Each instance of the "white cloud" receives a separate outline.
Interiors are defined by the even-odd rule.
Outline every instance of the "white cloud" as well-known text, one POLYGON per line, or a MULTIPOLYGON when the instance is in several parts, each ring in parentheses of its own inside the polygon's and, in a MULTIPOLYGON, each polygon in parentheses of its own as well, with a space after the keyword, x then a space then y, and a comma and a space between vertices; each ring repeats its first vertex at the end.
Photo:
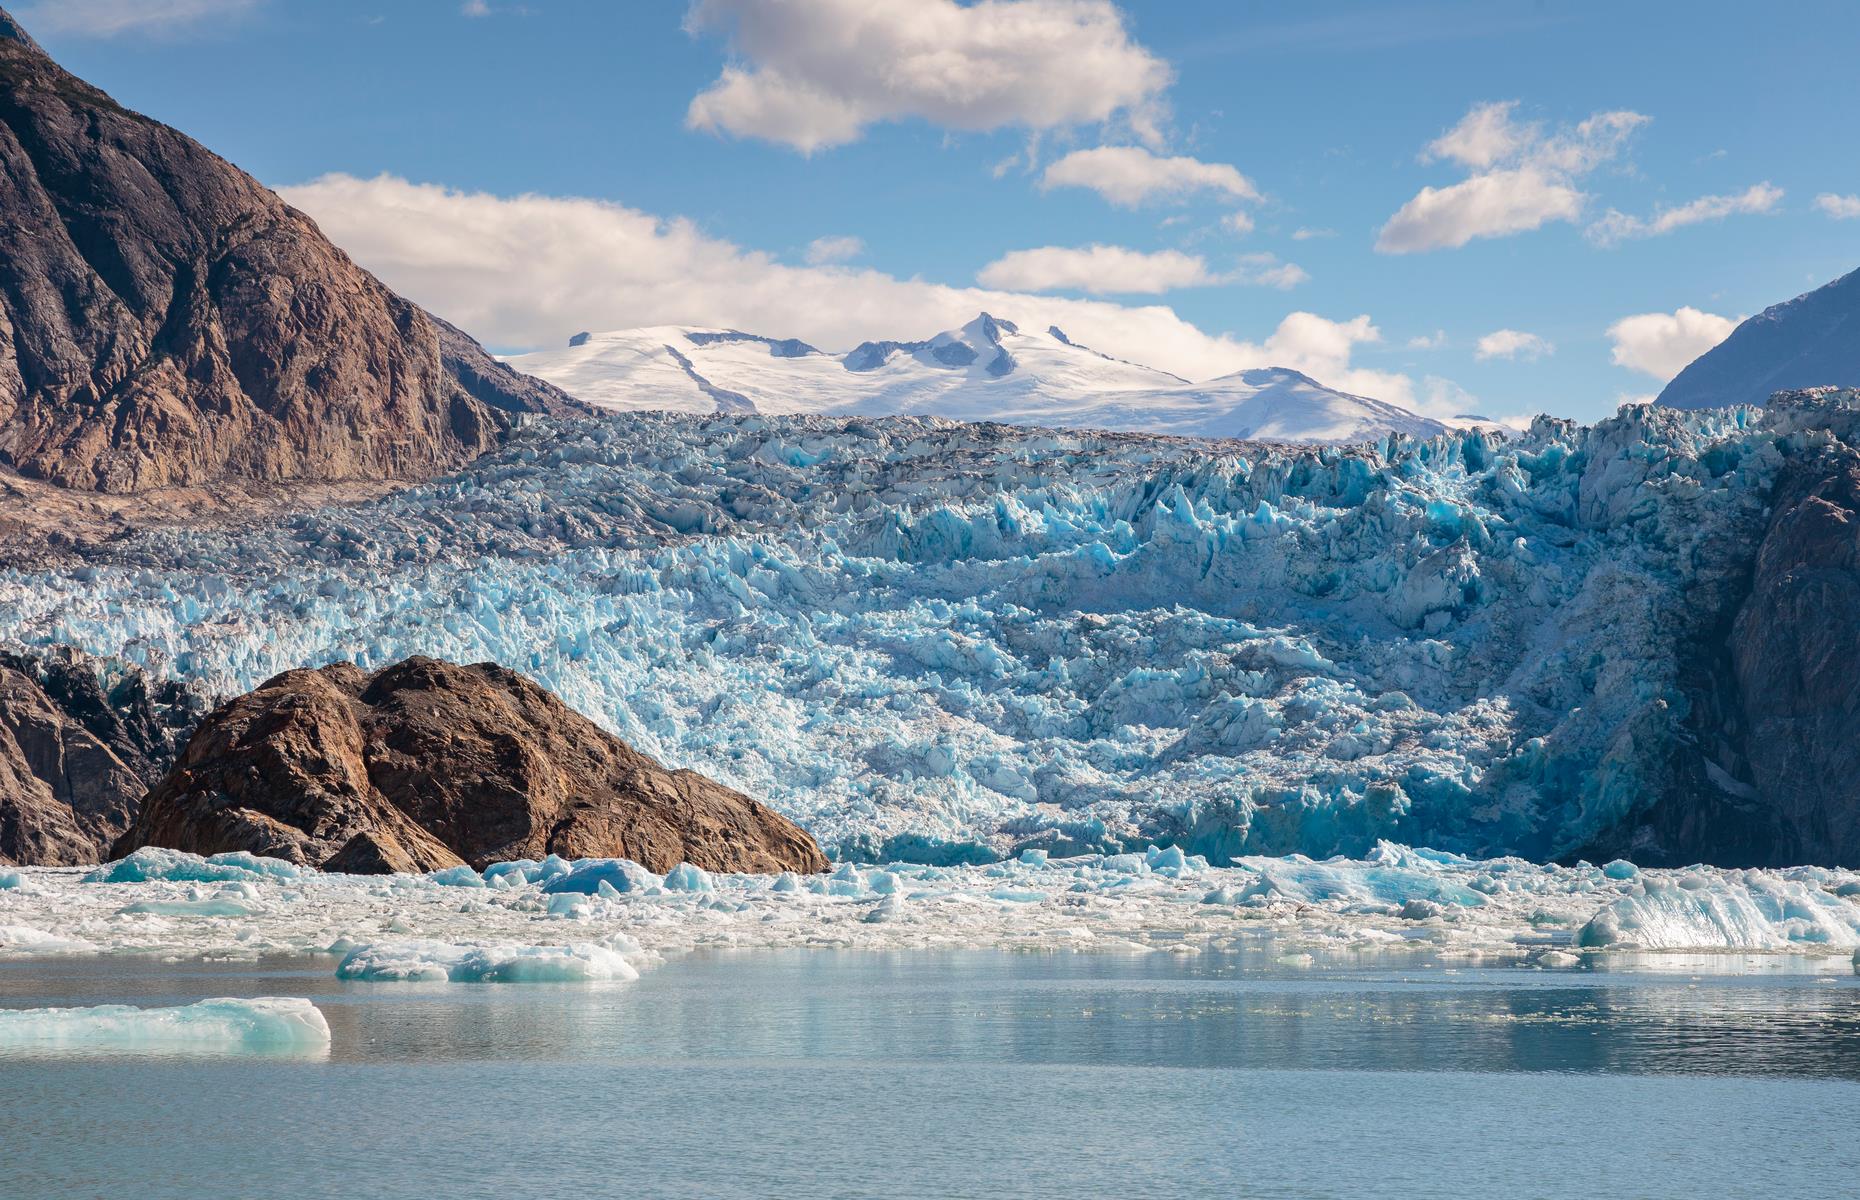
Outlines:
POLYGON ((1293 263, 1282 262, 1269 252, 1242 256, 1236 270, 1229 277, 1230 281, 1288 290, 1308 281, 1310 276, 1304 269, 1293 263))
POLYGON ((1730 215, 1772 213, 1784 194, 1782 190, 1764 182, 1737 194, 1704 196, 1680 206, 1660 210, 1651 218, 1633 217, 1611 209, 1584 231, 1587 236, 1599 245, 1613 245, 1625 239, 1664 235, 1682 227, 1709 221, 1721 220, 1730 215))
POLYGON ((1599 112, 1576 125, 1548 133, 1540 123, 1519 123, 1514 119, 1515 101, 1476 105, 1455 127, 1431 142, 1421 155, 1422 162, 1449 160, 1469 169, 1467 179, 1445 187, 1425 187, 1391 217, 1380 232, 1375 249, 1385 253, 1411 253, 1463 246, 1474 239, 1505 236, 1536 229, 1552 221, 1578 220, 1589 197, 1576 186, 1577 180, 1618 155, 1629 137, 1649 118, 1629 111, 1599 112))
POLYGON ((1325 228, 1314 228, 1302 227, 1293 231, 1291 236, 1294 241, 1301 241, 1334 237, 1336 231, 1325 228))
POLYGON ((1846 195, 1830 193, 1823 193, 1816 196, 1815 201, 1816 207, 1832 219, 1843 220, 1860 218, 1860 195, 1846 195))
POLYGON ((1430 335, 1421 335, 1410 338, 1406 345, 1411 349, 1432 351, 1444 347, 1447 342, 1447 337, 1443 330, 1437 330, 1430 335))
POLYGON ((1551 342, 1536 334, 1512 329, 1500 329, 1479 338, 1475 347, 1475 358, 1481 361, 1488 361, 1496 359, 1532 361, 1553 353, 1555 348, 1551 342))
POLYGON ((843 235, 839 236, 824 236, 811 241, 805 253, 805 260, 811 265, 819 265, 844 262, 856 258, 864 252, 865 244, 858 236, 843 235))
POLYGON ((134 32, 176 32, 251 13, 260 0, 41 0, 18 9, 19 21, 31 31, 105 37, 134 32))
POLYGON ((1255 229, 1255 219, 1245 211, 1235 211, 1223 217, 1221 223, 1229 232, 1242 236, 1249 234, 1255 229))
POLYGON ((977 275, 977 282, 988 287, 1027 291, 1078 290, 1093 294, 1156 294, 1183 287, 1204 286, 1218 282, 1203 257, 1172 250, 1148 253, 1120 246, 1097 244, 1076 248, 1052 246, 1010 252, 985 266, 977 275))
POLYGON ((1106 0, 988 0, 966 5, 939 0, 692 0, 685 26, 692 33, 722 33, 737 60, 690 103, 688 127, 780 142, 806 153, 855 140, 872 123, 920 118, 947 129, 978 131, 1015 127, 1038 131, 1120 118, 1144 140, 1155 140, 1162 94, 1173 78, 1168 65, 1133 40, 1118 9, 1106 0))
POLYGON ((462 15, 471 18, 481 18, 490 16, 492 11, 486 0, 464 0, 460 10, 462 15))
POLYGON ((1090 294, 1158 294, 1178 288, 1238 284, 1289 289, 1309 280, 1306 271, 1269 253, 1241 255, 1231 271, 1213 271, 1203 256, 1172 250, 1145 252, 1114 245, 1095 244, 1076 248, 1052 246, 1013 251, 988 264, 978 273, 977 282, 984 286, 1023 291, 1081 290, 1090 294))
POLYGON ((1662 380, 1669 380, 1696 358, 1725 340, 1738 324, 1738 320, 1709 313, 1688 306, 1671 313, 1656 312, 1627 316, 1613 323, 1606 332, 1613 342, 1612 360, 1615 364, 1662 380))
POLYGON ((664 219, 612 203, 586 199, 470 193, 383 176, 368 180, 337 174, 280 190, 287 200, 310 214, 336 243, 393 287, 501 349, 554 345, 573 331, 673 323, 742 328, 844 349, 871 338, 923 336, 962 324, 983 309, 1038 329, 1056 324, 1082 344, 1198 380, 1259 366, 1288 366, 1343 389, 1405 404, 1414 392, 1407 376, 1353 367, 1351 348, 1380 338, 1368 315, 1339 323, 1305 311, 1291 314, 1263 342, 1204 332, 1163 305, 1138 306, 900 279, 874 270, 842 266, 798 267, 706 235, 687 219, 664 219))
POLYGON ((1040 183, 1043 189, 1066 186, 1090 188, 1115 205, 1131 208, 1152 200, 1179 200, 1198 192, 1211 192, 1242 201, 1258 200, 1259 192, 1249 179, 1230 164, 1206 162, 1187 156, 1164 157, 1137 146, 1104 146, 1071 152, 1048 166, 1040 183))

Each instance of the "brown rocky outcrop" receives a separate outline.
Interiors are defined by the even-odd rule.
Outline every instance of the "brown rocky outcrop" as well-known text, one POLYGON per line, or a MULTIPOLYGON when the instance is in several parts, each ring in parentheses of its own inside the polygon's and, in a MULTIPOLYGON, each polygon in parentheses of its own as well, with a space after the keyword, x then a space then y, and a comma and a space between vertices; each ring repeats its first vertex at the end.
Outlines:
POLYGON ((177 131, 128 110, 58 66, 0 9, 0 465, 61 487, 118 493, 227 481, 411 479, 444 472, 500 442, 519 413, 580 411, 563 392, 503 367, 466 336, 393 293, 324 238, 313 222, 241 171, 177 131))
POLYGON ((370 675, 349 664, 284 673, 207 716, 169 776, 152 791, 116 854, 151 844, 203 854, 242 849, 323 868, 358 872, 413 871, 541 856, 630 858, 660 872, 684 861, 713 871, 820 871, 827 861, 805 832, 764 805, 691 771, 668 769, 604 731, 531 680, 492 663, 465 666, 416 657, 370 675))
POLYGON ((152 687, 139 671, 123 671, 113 685, 106 682, 100 664, 66 651, 37 655, 0 654, 0 861, 36 865, 74 865, 99 861, 132 822, 145 792, 168 768, 181 741, 204 706, 175 684, 152 687))

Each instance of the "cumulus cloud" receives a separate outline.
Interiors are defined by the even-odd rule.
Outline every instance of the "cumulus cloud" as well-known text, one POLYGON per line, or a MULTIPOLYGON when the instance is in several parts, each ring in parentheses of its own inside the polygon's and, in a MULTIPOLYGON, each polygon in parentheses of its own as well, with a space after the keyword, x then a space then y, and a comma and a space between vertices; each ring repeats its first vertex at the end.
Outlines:
POLYGON ((1615 364, 1662 380, 1669 380, 1696 358, 1725 340, 1739 321, 1687 306, 1670 313, 1657 312, 1633 315, 1618 320, 1606 331, 1613 343, 1612 360, 1615 364))
POLYGON ((1220 224, 1231 233, 1242 236, 1249 234, 1255 229, 1255 219, 1248 213, 1244 211, 1235 211, 1223 217, 1220 224))
POLYGON ((1619 155, 1629 138, 1649 118, 1630 111, 1602 111, 1575 125, 1549 131, 1540 123, 1515 120, 1516 101, 1476 105, 1459 123, 1429 144, 1421 154, 1421 162, 1450 161, 1468 169, 1468 178, 1446 187, 1425 187, 1393 215, 1379 233, 1375 249, 1384 253, 1412 253, 1464 246, 1473 239, 1505 236, 1537 229, 1552 221, 1578 221, 1589 198, 1577 185, 1578 179, 1619 155))
POLYGON ((1497 359, 1534 361, 1554 352, 1554 345, 1539 335, 1512 329, 1501 329, 1478 338, 1475 348, 1475 358, 1481 361, 1488 361, 1497 359))
POLYGON ((42 0, 18 8, 19 21, 30 30, 43 33, 109 37, 130 33, 186 32, 227 19, 247 15, 257 7, 260 0, 42 0))
POLYGON ((987 0, 965 5, 946 0, 693 0, 685 20, 688 31, 724 35, 736 60, 689 104, 688 127, 781 143, 806 153, 856 140, 871 123, 920 118, 947 129, 981 131, 1012 127, 1036 131, 1120 119, 1141 139, 1154 141, 1162 94, 1173 78, 1167 64, 1133 40, 1118 9, 1108 0, 987 0))
POLYGON ((1172 250, 1146 252, 1115 245, 1094 244, 1084 247, 1045 247, 1013 251, 986 265, 976 278, 982 286, 1024 291, 1078 290, 1093 294, 1158 294, 1178 288, 1230 284, 1245 284, 1290 289, 1310 278, 1304 270, 1269 253, 1240 255, 1231 271, 1214 271, 1203 256, 1172 250))
POLYGON ((1311 277, 1305 270, 1296 264, 1281 261, 1269 252, 1242 256, 1236 269, 1230 276, 1231 281, 1288 290, 1308 281, 1311 277))
POLYGON ((819 265, 844 262, 857 257, 864 252, 865 245, 862 239, 856 236, 843 235, 818 237, 809 244, 805 256, 807 262, 812 265, 819 265))
POLYGON ((1093 294, 1156 294, 1183 287, 1204 286, 1219 281, 1202 256, 1171 250, 1144 252, 1120 246, 1097 244, 1074 248, 1051 246, 1013 251, 988 264, 977 274, 977 282, 987 287, 1029 291, 1078 290, 1093 294))
POLYGON ((1437 330, 1433 333, 1428 335, 1418 335, 1410 338, 1406 345, 1411 349, 1431 351, 1444 347, 1447 342, 1447 337, 1443 330, 1437 330))
POLYGON ((1860 218, 1860 195, 1846 195, 1830 193, 1823 193, 1816 196, 1815 205, 1824 214, 1834 219, 1843 220, 1860 218))
POLYGON ((1041 188, 1078 187, 1091 189, 1116 206, 1133 207, 1156 200, 1180 200, 1197 193, 1212 193, 1240 201, 1256 201, 1260 195, 1254 184, 1233 165, 1203 161, 1187 156, 1159 156, 1140 146, 1102 146, 1071 152, 1048 166, 1042 177, 1041 188))
POLYGON ((1773 212, 1785 193, 1765 181, 1737 194, 1704 196, 1680 206, 1659 210, 1650 218, 1639 218, 1611 209, 1584 231, 1590 239, 1600 245, 1614 245, 1625 239, 1659 236, 1687 226, 1740 214, 1767 214, 1773 212))
POLYGON ((1302 241, 1334 237, 1336 231, 1326 228, 1301 227, 1294 230, 1291 236, 1295 241, 1302 241))
POLYGON ((845 266, 798 267, 706 235, 688 219, 667 219, 604 201, 531 195, 508 197, 462 191, 385 176, 366 179, 337 174, 280 190, 287 200, 312 215, 331 238, 390 285, 501 349, 554 345, 573 331, 674 323, 741 328, 844 349, 871 338, 918 337, 962 324, 984 309, 1037 329, 1056 324, 1084 345, 1199 380, 1262 365, 1293 367, 1336 387, 1404 404, 1414 394, 1406 376, 1356 367, 1351 348, 1381 338, 1367 315, 1340 322, 1307 312, 1291 313, 1263 342, 1204 332, 1165 305, 1130 305, 979 287, 955 287, 845 266))

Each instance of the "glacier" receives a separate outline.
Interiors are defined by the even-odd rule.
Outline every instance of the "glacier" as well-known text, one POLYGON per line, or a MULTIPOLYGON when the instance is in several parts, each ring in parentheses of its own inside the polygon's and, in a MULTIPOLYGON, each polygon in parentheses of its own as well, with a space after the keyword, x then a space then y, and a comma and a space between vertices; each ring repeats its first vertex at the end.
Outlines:
POLYGON ((751 793, 800 821, 840 860, 985 863, 1040 849, 1056 856, 1174 845, 1219 865, 1261 855, 1361 856, 1385 839, 1466 855, 1567 859, 1648 803, 1689 736, 1684 646, 1721 612, 1761 533, 1768 487, 1790 447, 1830 437, 1816 409, 1628 410, 1590 427, 1544 417, 1514 438, 1483 430, 1317 448, 956 423, 939 419, 636 415, 528 425, 509 448, 461 472, 361 506, 313 510, 261 525, 143 530, 89 555, 0 571, 0 623, 25 645, 70 644, 229 696, 286 669, 348 659, 370 669, 414 653, 499 662, 529 674, 642 750, 751 793))

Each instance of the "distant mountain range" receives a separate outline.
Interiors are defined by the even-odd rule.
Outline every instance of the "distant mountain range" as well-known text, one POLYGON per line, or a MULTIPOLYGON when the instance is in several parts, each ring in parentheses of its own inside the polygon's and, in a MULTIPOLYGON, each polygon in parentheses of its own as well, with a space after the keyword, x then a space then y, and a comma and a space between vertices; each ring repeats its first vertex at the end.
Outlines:
POLYGON ((1445 425, 1389 403, 1337 391, 1291 369, 1248 369, 1199 384, 1151 367, 1116 359, 1076 343, 1057 327, 1035 332, 984 312, 963 326, 923 340, 865 342, 847 353, 831 353, 797 340, 729 330, 668 326, 576 335, 566 347, 512 357, 510 366, 548 381, 587 403, 610 409, 848 415, 936 415, 960 420, 1296 442, 1358 442, 1397 432, 1425 438, 1444 431, 1445 425))
POLYGON ((1844 387, 1860 386, 1860 271, 1855 271, 1815 290, 1769 308, 1741 323, 1723 342, 1688 365, 1660 393, 1656 402, 1663 406, 1693 409, 1764 403, 1773 392, 1830 385, 1844 387))

